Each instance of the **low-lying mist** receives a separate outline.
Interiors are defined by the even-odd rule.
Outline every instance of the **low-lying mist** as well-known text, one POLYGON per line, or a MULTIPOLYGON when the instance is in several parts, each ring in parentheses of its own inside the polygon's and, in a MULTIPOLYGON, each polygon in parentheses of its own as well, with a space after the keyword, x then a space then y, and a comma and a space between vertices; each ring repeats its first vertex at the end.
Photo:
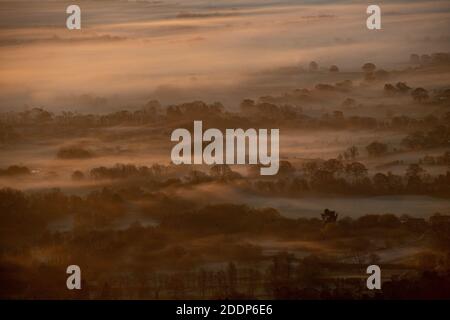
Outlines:
MULTIPOLYGON (((64 10, 62 2, 40 2, 38 6, 1 2, 5 10, 0 18, 5 26, 0 33, 1 85, 2 96, 0 106, 2 110, 44 105, 54 110, 69 109, 104 111, 128 105, 135 106, 151 99, 159 99, 163 104, 201 99, 208 102, 221 101, 234 108, 244 98, 260 95, 262 88, 266 94, 276 93, 280 83, 292 78, 292 74, 278 74, 282 77, 269 77, 263 83, 256 72, 284 67, 306 66, 313 59, 326 68, 335 63, 343 71, 357 71, 367 59, 384 68, 392 68, 412 52, 418 52, 425 45, 429 51, 448 51, 450 47, 448 5, 446 1, 408 3, 407 7, 397 3, 383 5, 383 29, 378 32, 371 32, 365 28, 365 3, 309 5, 296 2, 250 1, 243 7, 235 7, 226 2, 215 2, 214 7, 205 1, 188 4, 165 1, 160 3, 132 2, 82 2, 84 22, 82 31, 68 31, 63 24, 64 10), (47 26, 39 25, 40 13, 44 9, 49 13, 47 26), (29 17, 22 25, 15 23, 18 12, 29 17), (94 101, 80 100, 86 94, 94 95, 94 101)), ((295 82, 302 86, 302 75, 295 82)))

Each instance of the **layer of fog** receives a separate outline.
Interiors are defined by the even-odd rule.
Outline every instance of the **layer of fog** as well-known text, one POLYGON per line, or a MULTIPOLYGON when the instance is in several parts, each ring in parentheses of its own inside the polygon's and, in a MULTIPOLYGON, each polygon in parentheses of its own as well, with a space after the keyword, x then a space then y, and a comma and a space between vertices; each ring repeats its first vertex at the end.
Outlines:
POLYGON ((324 209, 327 208, 337 211, 342 216, 356 217, 368 214, 379 214, 392 213, 398 215, 406 214, 411 216, 420 217, 427 217, 435 213, 447 214, 450 213, 450 200, 425 196, 415 196, 411 195, 401 196, 354 197, 316 197, 294 198, 273 197, 261 196, 245 193, 240 189, 229 186, 214 184, 209 184, 196 187, 189 190, 181 190, 176 194, 187 199, 193 199, 208 204, 227 203, 231 198, 235 204, 240 203, 260 208, 264 208, 269 207, 277 209, 282 215, 292 218, 319 218, 324 209))
POLYGON ((254 1, 237 2, 219 1, 173 2, 128 2, 82 2, 84 22, 82 31, 67 31, 64 25, 64 2, 48 2, 31 5, 2 2, 1 20, 4 27, 0 33, 0 59, 2 63, 0 70, 0 109, 22 108, 26 105, 44 105, 54 108, 76 108, 95 112, 126 106, 133 106, 153 98, 159 99, 164 104, 198 99, 210 102, 218 100, 233 108, 242 98, 277 93, 282 88, 306 84, 313 85, 315 78, 303 80, 301 75, 295 77, 276 70, 280 67, 306 65, 311 59, 326 67, 335 63, 344 71, 356 71, 366 60, 388 69, 402 67, 394 62, 405 61, 411 52, 424 53, 449 50, 450 4, 445 1, 383 4, 383 29, 375 32, 365 29, 366 3, 309 5, 296 2, 254 1), (101 106, 89 104, 76 98, 85 94, 105 97, 109 103, 101 106), (260 78, 263 70, 270 71, 268 76, 260 78))

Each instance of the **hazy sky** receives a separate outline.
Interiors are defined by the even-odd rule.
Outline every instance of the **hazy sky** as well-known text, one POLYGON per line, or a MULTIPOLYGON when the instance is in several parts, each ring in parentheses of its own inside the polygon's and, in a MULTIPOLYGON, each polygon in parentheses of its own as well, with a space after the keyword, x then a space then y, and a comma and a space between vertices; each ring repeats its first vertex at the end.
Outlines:
POLYGON ((370 31, 365 28, 367 2, 361 1, 262 1, 258 0, 236 1, 76 1, 82 9, 82 31, 70 31, 65 28, 66 6, 75 2, 59 1, 0 1, 0 110, 32 106, 96 108, 84 95, 107 98, 111 106, 133 106, 153 98, 159 98, 165 103, 186 99, 197 98, 205 100, 226 99, 241 83, 246 82, 258 71, 307 63, 314 59, 324 66, 336 64, 345 70, 356 70, 363 62, 370 61, 388 69, 398 67, 413 51, 420 54, 438 51, 450 51, 450 1, 438 1, 378 2, 382 9, 382 31, 370 31))

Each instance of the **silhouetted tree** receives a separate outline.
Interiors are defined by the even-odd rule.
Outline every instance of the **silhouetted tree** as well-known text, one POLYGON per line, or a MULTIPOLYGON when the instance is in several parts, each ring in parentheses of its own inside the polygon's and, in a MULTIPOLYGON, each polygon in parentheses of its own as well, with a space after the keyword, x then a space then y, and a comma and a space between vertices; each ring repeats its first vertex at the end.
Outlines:
POLYGON ((405 93, 409 91, 410 89, 411 91, 411 87, 410 87, 404 82, 398 82, 396 85, 397 90, 402 93, 405 93))
POLYGON ((376 68, 375 64, 368 62, 369 63, 365 63, 362 67, 362 70, 366 73, 372 73, 374 72, 376 68))
POLYGON ((366 167, 362 163, 358 162, 354 162, 347 164, 345 168, 345 172, 349 175, 356 180, 358 180, 366 176, 368 171, 366 167))
POLYGON ((309 71, 314 71, 312 72, 318 71, 319 67, 317 63, 318 62, 312 61, 311 61, 309 65, 309 71))
POLYGON ((324 224, 333 223, 334 223, 337 221, 338 215, 335 211, 332 211, 327 208, 324 211, 321 215, 322 220, 324 224))
POLYGON ((84 179, 85 176, 84 176, 83 172, 82 172, 78 170, 77 170, 73 172, 71 176, 72 180, 78 181, 84 179))
POLYGON ((331 65, 333 66, 330 66, 329 71, 332 72, 339 72, 339 68, 335 65, 331 65))
POLYGON ((430 98, 429 97, 428 91, 423 88, 419 88, 421 87, 414 89, 411 93, 411 97, 412 95, 413 99, 419 102, 422 102, 430 98))
POLYGON ((388 149, 388 147, 386 144, 378 142, 379 141, 375 141, 366 146, 367 153, 368 151, 369 156, 374 157, 378 157, 383 155, 387 153, 388 149))

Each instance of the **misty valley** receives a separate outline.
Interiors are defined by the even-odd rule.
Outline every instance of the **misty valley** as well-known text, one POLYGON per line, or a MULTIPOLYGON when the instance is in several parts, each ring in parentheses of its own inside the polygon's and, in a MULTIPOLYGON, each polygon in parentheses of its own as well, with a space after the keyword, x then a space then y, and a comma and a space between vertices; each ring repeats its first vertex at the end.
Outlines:
POLYGON ((83 1, 81 31, 65 29, 63 5, 57 1, 17 1, 0 3, 9 10, 0 10, 0 258, 0 298, 5 299, 446 299, 450 298, 450 6, 448 1, 395 1, 382 5, 383 29, 369 31, 365 25, 366 4, 299 1, 108 1, 83 1), (381 288, 370 289, 366 284, 369 264, 381 267, 381 288), (67 290, 68 265, 81 268, 81 289, 67 290))
MULTIPOLYGON (((433 90, 426 99, 416 99, 405 83, 397 80, 394 94, 386 83, 391 80, 389 73, 378 79, 375 71, 370 78, 363 69, 359 85, 350 80, 344 85, 316 85, 311 89, 299 89, 282 95, 243 100, 238 111, 229 111, 219 103, 209 104, 200 101, 164 106, 152 100, 140 108, 105 114, 89 114, 67 111, 56 113, 39 108, 18 112, 8 112, 1 115, 2 153, 0 177, 3 188, 0 192, 2 219, 2 271, 11 282, 4 294, 33 295, 41 292, 38 285, 31 287, 22 282, 18 274, 59 274, 65 265, 74 260, 80 265, 89 264, 89 269, 84 271, 86 294, 95 297, 135 296, 153 298, 178 297, 289 297, 298 295, 314 297, 318 294, 347 295, 345 288, 364 280, 366 264, 377 263, 382 266, 386 279, 392 274, 413 274, 424 268, 445 268, 450 262, 448 254, 450 175, 448 91, 433 90), (245 130, 270 126, 280 128, 278 174, 271 176, 260 175, 260 165, 231 164, 173 164, 168 156, 173 145, 168 138, 173 128, 184 128, 182 133, 200 137, 194 119, 203 119, 204 133, 225 131, 231 120, 245 130), (378 93, 378 101, 370 102, 385 108, 387 117, 345 116, 367 106, 356 102, 365 92, 378 93), (325 96, 328 102, 343 101, 320 115, 309 115, 301 105, 319 103, 325 96), (421 211, 411 211, 401 204, 414 198, 429 197, 430 205, 421 211), (396 114, 395 102, 410 104, 410 115, 396 114), (383 198, 389 201, 386 210, 376 211, 375 200, 383 198), (322 289, 307 294, 300 289, 318 285, 322 289), (140 288, 136 294, 126 290, 131 282, 140 288), (330 217, 326 214, 330 208, 338 213, 330 217), (143 268, 152 272, 132 273, 143 268), (42 266, 36 271, 31 266, 37 264, 42 266), (344 207, 338 199, 349 201, 344 207)), ((435 72, 431 63, 391 77, 409 78, 417 72, 435 72)), ((200 139, 181 143, 191 153, 191 145, 201 151, 200 139)), ((48 297, 62 294, 56 287, 57 275, 54 290, 46 288, 48 297)), ((435 62, 445 68, 450 68, 449 60, 435 62)), ((397 286, 396 280, 386 280, 385 286, 397 286)), ((358 295, 372 295, 359 286, 358 295)), ((240 143, 250 142, 242 135, 240 143)), ((76 294, 64 291, 66 297, 76 294)))

